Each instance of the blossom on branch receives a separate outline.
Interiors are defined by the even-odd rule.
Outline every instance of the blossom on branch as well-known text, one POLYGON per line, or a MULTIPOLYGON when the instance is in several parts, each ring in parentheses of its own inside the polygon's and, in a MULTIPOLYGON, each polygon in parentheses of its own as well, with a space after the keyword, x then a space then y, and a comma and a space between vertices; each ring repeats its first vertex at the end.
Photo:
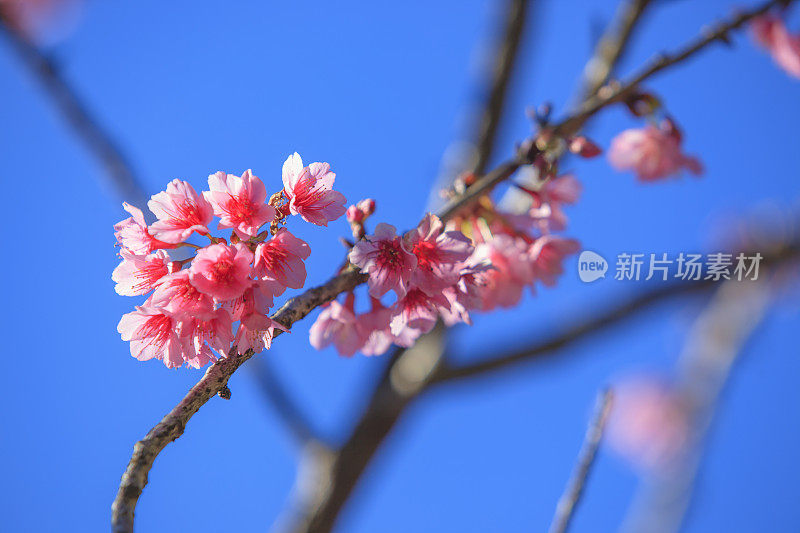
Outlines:
POLYGON ((208 224, 213 220, 213 208, 202 195, 198 195, 194 188, 187 182, 175 179, 168 186, 166 190, 152 196, 147 205, 159 220, 150 226, 149 231, 158 240, 174 244, 186 241, 193 232, 208 234, 208 224))
POLYGON ((685 169, 696 175, 702 174, 704 168, 696 157, 684 155, 681 148, 682 136, 676 125, 671 120, 665 119, 657 126, 649 125, 640 129, 628 129, 619 134, 612 142, 608 157, 612 165, 619 170, 633 170, 640 181, 648 182, 662 179, 678 173, 685 169))
POLYGON ((260 227, 274 219, 276 213, 273 207, 265 203, 267 199, 267 193, 263 182, 248 169, 241 177, 221 172, 217 172, 209 176, 208 180, 210 191, 205 191, 203 195, 213 208, 214 215, 220 217, 218 229, 232 228, 239 238, 243 240, 256 236, 260 227))
POLYGON ((303 219, 316 225, 327 226, 327 223, 341 217, 346 211, 345 205, 346 199, 341 193, 332 190, 335 179, 335 173, 331 172, 328 163, 314 163, 304 168, 300 155, 295 152, 283 164, 282 176, 284 187, 283 191, 289 201, 288 208, 291 215, 300 215, 303 219))

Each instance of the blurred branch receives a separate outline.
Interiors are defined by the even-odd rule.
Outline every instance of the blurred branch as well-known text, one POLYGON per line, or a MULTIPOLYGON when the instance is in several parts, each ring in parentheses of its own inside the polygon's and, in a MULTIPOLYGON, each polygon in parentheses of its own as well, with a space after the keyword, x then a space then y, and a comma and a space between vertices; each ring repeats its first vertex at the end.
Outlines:
POLYGON ((623 0, 619 4, 613 21, 609 24, 596 46, 593 55, 584 68, 579 99, 582 102, 595 95, 600 88, 607 82, 612 73, 614 68, 625 52, 632 36, 633 31, 651 0, 623 0))
POLYGON ((632 533, 676 533, 681 530, 690 504, 693 488, 702 457, 703 445, 722 391, 730 377, 733 366, 753 332, 762 321, 768 309, 771 282, 767 279, 766 272, 762 272, 758 281, 750 282, 727 281, 721 285, 707 307, 698 318, 691 331, 680 360, 681 373, 676 384, 679 397, 687 413, 692 430, 685 454, 663 472, 654 476, 636 498, 623 529, 632 533))
POLYGON ((567 136, 577 132, 590 117, 607 106, 621 101, 644 81, 659 72, 690 58, 711 44, 719 41, 728 43, 730 31, 738 29, 751 20, 775 7, 790 5, 795 0, 770 0, 757 7, 749 10, 742 11, 728 20, 715 23, 703 30, 700 36, 675 52, 656 55, 652 60, 628 81, 623 84, 613 83, 602 87, 598 90, 596 95, 588 99, 574 114, 555 126, 554 130, 557 134, 567 136))
MULTIPOLYGON (((572 326, 561 333, 547 340, 519 349, 499 354, 495 350, 483 357, 478 357, 476 361, 459 365, 450 365, 440 368, 433 380, 435 383, 460 380, 466 378, 477 377, 505 369, 516 364, 537 359, 554 353, 610 326, 615 325, 658 303, 668 299, 706 291, 714 286, 715 282, 708 280, 698 281, 677 281, 666 283, 632 297, 572 326)), ((800 258, 800 240, 795 240, 762 253, 762 264, 766 266, 773 265, 800 258)), ((568 316, 577 316, 581 313, 576 313, 568 316)))
POLYGON ((478 123, 474 154, 474 160, 471 171, 477 175, 483 174, 494 151, 498 129, 502 118, 508 93, 510 81, 516 62, 530 7, 532 0, 508 0, 503 31, 495 52, 492 70, 488 86, 488 91, 478 123))
POLYGON ((576 467, 569 481, 565 492, 559 500, 554 518, 550 528, 550 533, 562 533, 566 532, 576 507, 580 500, 591 468, 598 450, 612 404, 613 396, 612 390, 608 389, 601 392, 597 398, 594 412, 586 433, 582 447, 579 453, 576 467))
POLYGON ((85 104, 63 76, 58 65, 17 30, 0 17, 0 26, 4 29, 12 47, 29 71, 39 82, 74 132, 104 167, 109 181, 121 198, 142 209, 146 207, 147 198, 142 185, 127 158, 109 133, 101 127, 85 104))
MULTIPOLYGON (((180 403, 134 447, 134 453, 121 482, 117 496, 112 507, 112 524, 115 532, 132 532, 135 505, 147 481, 147 475, 156 457, 166 445, 180 436, 189 420, 203 404, 225 387, 230 376, 253 354, 249 351, 239 356, 233 348, 227 357, 214 363, 180 403)), ((379 444, 394 424, 410 400, 392 401, 397 393, 379 386, 364 416, 343 448, 348 452, 340 456, 351 458, 353 471, 347 471, 351 464, 336 467, 336 461, 331 461, 344 480, 353 480, 342 485, 345 489, 334 493, 335 498, 323 498, 325 504, 309 514, 308 527, 295 531, 329 531, 335 518, 356 480, 379 444), (354 436, 370 434, 373 430, 378 437, 365 448, 360 448, 361 442, 354 436)), ((597 96, 586 103, 577 114, 567 118, 555 128, 557 133, 566 136, 576 132, 588 118, 606 106, 618 101, 630 90, 648 77, 691 56, 712 42, 725 36, 729 30, 739 27, 750 19, 775 5, 786 4, 786 0, 773 0, 754 10, 743 13, 730 22, 719 25, 716 30, 672 56, 662 56, 625 86, 611 91, 610 95, 604 95, 602 89, 597 96)), ((271 317, 288 327, 317 307, 354 288, 367 279, 350 267, 321 286, 309 289, 288 302, 271 317)), ((520 153, 515 159, 505 162, 478 180, 463 193, 452 198, 437 214, 446 222, 476 199, 510 176, 521 166, 531 159, 532 153, 520 153)), ((439 357, 409 355, 426 353, 421 350, 407 351, 389 369, 386 375, 397 375, 394 368, 406 368, 401 361, 410 361, 408 368, 417 372, 429 365, 429 370, 415 375, 414 379, 402 381, 409 390, 422 391, 433 379, 435 370, 441 368, 439 357), (417 362, 426 363, 419 368, 417 362)), ((525 357, 510 357, 509 363, 525 357)))
POLYGON ((288 428, 299 444, 303 445, 311 441, 322 441, 320 433, 316 431, 310 420, 306 417, 280 379, 276 374, 269 360, 265 357, 252 358, 247 365, 255 379, 259 389, 287 428, 288 428))

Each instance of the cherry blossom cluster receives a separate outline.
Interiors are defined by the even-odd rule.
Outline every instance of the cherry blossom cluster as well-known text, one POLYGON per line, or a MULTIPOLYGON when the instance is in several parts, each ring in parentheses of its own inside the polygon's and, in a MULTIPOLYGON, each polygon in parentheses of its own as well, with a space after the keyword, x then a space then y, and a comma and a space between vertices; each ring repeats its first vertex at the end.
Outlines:
MULTIPOLYGON (((378 223, 372 235, 365 235, 364 221, 374 210, 374 201, 365 200, 347 211, 357 241, 348 255, 350 262, 368 276, 369 311, 359 313, 355 309, 355 294, 348 293, 343 302, 333 301, 323 309, 310 331, 311 344, 319 349, 333 344, 342 356, 351 356, 359 350, 366 355, 381 355, 393 344, 404 347, 411 346, 419 336, 430 331, 440 318, 448 327, 460 322, 471 323, 470 312, 514 307, 519 303, 526 288, 533 290, 537 283, 552 287, 563 272, 562 260, 580 249, 577 240, 557 236, 554 232, 564 230, 568 222, 563 207, 577 202, 582 186, 572 174, 558 175, 554 166, 542 161, 536 163, 541 177, 534 185, 514 185, 528 200, 529 207, 522 213, 503 210, 487 194, 445 224, 435 215, 427 214, 416 228, 402 235, 390 224, 378 223), (389 303, 381 301, 387 295, 395 301, 389 303)), ((570 150, 584 157, 594 157, 602 151, 587 138, 570 139, 570 150)), ((474 183, 474 175, 461 176, 451 194, 455 194, 474 183)))
POLYGON ((129 296, 149 295, 144 303, 120 319, 118 330, 123 340, 130 341, 131 355, 139 360, 160 359, 170 369, 186 365, 197 368, 227 355, 233 343, 241 354, 250 349, 257 353, 269 347, 275 330, 286 328, 269 317, 269 309, 287 288, 300 289, 306 282, 305 260, 311 255, 309 245, 289 232, 285 225, 290 216, 295 215, 310 223, 325 226, 345 213, 346 197, 332 189, 335 177, 327 163, 315 163, 305 166, 296 152, 285 161, 282 171, 283 189, 269 197, 264 183, 249 170, 240 176, 218 172, 208 177, 209 190, 198 193, 188 182, 176 179, 149 201, 148 206, 158 220, 148 226, 141 210, 128 204, 123 207, 132 215, 114 226, 122 261, 112 274, 118 294, 129 296), (176 261, 166 251, 178 248, 194 250, 194 256, 176 261), (228 237, 211 235, 210 230, 214 217, 218 217, 217 230, 231 230, 228 237), (193 236, 208 240, 204 247, 187 241, 193 236))

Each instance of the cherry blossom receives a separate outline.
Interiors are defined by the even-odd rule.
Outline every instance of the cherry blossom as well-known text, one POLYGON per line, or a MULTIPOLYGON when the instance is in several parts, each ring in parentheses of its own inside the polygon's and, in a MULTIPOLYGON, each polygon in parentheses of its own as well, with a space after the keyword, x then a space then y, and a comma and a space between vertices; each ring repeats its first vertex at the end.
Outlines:
POLYGON ((136 255, 124 249, 120 253, 123 260, 112 273, 112 280, 116 282, 115 290, 119 295, 134 296, 146 294, 153 290, 160 280, 176 268, 173 264, 168 254, 161 249, 149 255, 136 255))
POLYGON ((194 356, 186 356, 188 365, 195 368, 200 368, 211 362, 215 361, 217 357, 212 350, 219 352, 222 356, 226 356, 233 340, 231 326, 232 322, 229 313, 223 309, 216 309, 207 317, 202 319, 195 317, 181 323, 180 330, 180 336, 191 344, 185 352, 193 352, 194 356))
POLYGON ((582 191, 582 184, 571 174, 565 174, 549 180, 544 183, 539 190, 534 190, 524 187, 518 187, 532 197, 532 204, 529 215, 543 231, 559 231, 566 228, 568 219, 563 210, 563 206, 575 204, 578 200, 582 191))
POLYGON ((285 327, 270 317, 259 313, 253 313, 242 317, 240 323, 237 333, 234 340, 239 354, 243 354, 250 349, 255 353, 259 353, 265 349, 270 349, 275 329, 283 331, 288 331, 285 327))
POLYGON ((413 272, 411 280, 414 285, 431 294, 441 293, 443 289, 456 283, 459 278, 459 270, 455 267, 470 256, 474 249, 470 240, 458 231, 444 231, 444 226, 438 217, 429 213, 423 219, 418 227, 406 234, 405 239, 406 247, 416 256, 417 264, 413 272))
POLYGON ((396 235, 396 228, 386 223, 379 223, 376 227, 374 234, 355 244, 349 255, 349 259, 352 264, 360 268, 362 272, 369 274, 368 285, 370 294, 374 297, 379 298, 392 289, 400 299, 405 295, 414 269, 417 265, 417 260, 414 254, 408 250, 402 238, 396 235))
POLYGON ((260 277, 270 277, 286 287, 298 289, 304 285, 306 278, 306 270, 304 262, 310 255, 310 247, 306 242, 294 236, 286 228, 281 228, 271 239, 258 245, 255 251, 255 262, 254 267, 256 275, 260 277))
POLYGON ((355 314, 353 309, 354 297, 353 293, 349 293, 344 305, 335 300, 324 308, 310 330, 310 344, 319 350, 333 344, 341 356, 351 357, 364 343, 362 332, 358 326, 355 314))
POLYGON ((611 446, 639 467, 650 470, 663 470, 682 455, 690 436, 691 429, 687 411, 676 392, 670 385, 662 380, 647 376, 638 376, 625 379, 614 387, 614 404, 609 422, 608 435, 611 446))
POLYGON ((671 120, 663 120, 658 127, 650 125, 640 129, 628 129, 619 134, 612 142, 608 157, 612 165, 619 170, 633 170, 640 181, 653 181, 665 178, 685 169, 696 175, 701 174, 703 170, 700 162, 697 158, 685 155, 681 151, 682 136, 671 120))
POLYGON ((174 244, 186 241, 193 232, 208 234, 207 225, 213 220, 213 209, 211 205, 202 195, 198 195, 194 188, 188 182, 175 179, 168 185, 166 190, 152 196, 147 205, 159 220, 150 226, 150 233, 157 239, 174 244))
POLYGON ((528 252, 528 244, 521 238, 503 234, 498 234, 489 241, 478 245, 475 252, 475 259, 485 261, 491 264, 493 268, 483 273, 482 303, 481 310, 486 311, 499 307, 509 308, 517 305, 522 297, 523 289, 534 281, 533 261, 528 252))
POLYGON ((401 335, 405 328, 409 328, 424 334, 429 332, 435 325, 441 309, 450 309, 450 303, 442 293, 431 295, 418 288, 412 288, 404 297, 397 301, 393 307, 393 313, 390 325, 391 332, 395 335, 401 335))
POLYGON ((168 368, 175 368, 180 366, 185 362, 183 344, 178 335, 178 323, 173 315, 160 309, 149 307, 136 307, 135 311, 123 315, 118 325, 118 331, 124 341, 130 341, 130 347, 131 355, 137 359, 143 361, 155 358, 161 360, 168 368))
POLYGON ((243 240, 256 236, 260 227, 274 219, 277 212, 273 207, 265 203, 267 199, 267 192, 263 182, 248 169, 241 177, 223 172, 217 172, 208 177, 208 181, 210 190, 203 193, 204 198, 212 205, 214 215, 220 217, 218 229, 232 228, 239 238, 243 240))
POLYGON ((566 239, 558 236, 550 235, 544 235, 535 241, 530 248, 528 253, 533 260, 532 265, 535 278, 542 282, 545 285, 550 287, 555 286, 557 279, 564 271, 562 263, 565 257, 577 253, 580 249, 580 244, 575 239, 566 239))
POLYGON ((360 350, 364 355, 380 355, 386 352, 395 340, 395 336, 390 332, 390 323, 392 315, 392 310, 384 306, 379 299, 371 298, 371 310, 358 316, 357 326, 363 339, 363 343, 360 350))
POLYGON ((212 314, 214 302, 212 297, 198 290, 192 281, 188 270, 181 270, 165 276, 156 288, 148 302, 151 306, 163 309, 179 317, 192 317, 205 319, 212 314))
POLYGON ((332 190, 335 178, 335 173, 331 172, 328 163, 314 163, 304 168, 300 155, 295 153, 287 158, 283 165, 282 177, 284 186, 284 193, 289 201, 288 207, 290 214, 299 215, 308 222, 327 227, 327 223, 341 217, 346 211, 345 205, 346 199, 341 193, 332 190))
POLYGON ((120 246, 124 249, 134 254, 141 255, 146 255, 158 249, 163 249, 174 248, 175 244, 170 244, 157 240, 148 232, 148 228, 142 211, 136 207, 127 203, 123 203, 123 209, 132 215, 132 216, 114 225, 115 235, 120 246))
POLYGON ((191 283, 200 291, 219 300, 228 300, 239 297, 251 284, 250 275, 252 269, 250 265, 253 260, 253 255, 247 247, 241 243, 233 245, 218 243, 199 250, 189 270, 191 283))
POLYGON ((800 34, 790 35, 783 19, 773 14, 766 14, 754 19, 751 23, 752 34, 755 41, 770 53, 775 63, 793 77, 800 78, 800 34))

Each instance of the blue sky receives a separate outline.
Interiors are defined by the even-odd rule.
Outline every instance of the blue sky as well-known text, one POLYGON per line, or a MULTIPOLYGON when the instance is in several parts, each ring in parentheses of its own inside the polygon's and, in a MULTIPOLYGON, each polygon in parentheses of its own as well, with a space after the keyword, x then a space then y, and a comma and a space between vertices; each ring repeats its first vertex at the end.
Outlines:
MULTIPOLYGON (((53 50, 65 74, 128 153, 151 195, 177 177, 201 187, 210 172, 254 170, 272 190, 280 187, 280 163, 295 149, 308 161, 328 160, 337 174, 337 187, 353 202, 367 196, 377 199, 377 219, 405 228, 418 222, 446 146, 465 132, 466 114, 478 94, 478 58, 491 33, 497 5, 488 1, 383 3, 327 2, 89 2, 77 31, 53 50)), ((133 446, 185 393, 202 372, 134 361, 115 329, 120 316, 138 302, 115 294, 110 274, 116 263, 112 225, 126 216, 97 166, 2 38, 1 42, 0 157, 8 251, 0 272, 8 282, 2 316, 6 358, 5 407, 2 412, 0 515, 9 531, 95 531, 107 528, 111 502, 133 446)), ((341 517, 340 532, 543 530, 573 466, 595 393, 616 376, 641 369, 670 371, 701 301, 685 300, 657 307, 554 358, 486 379, 435 391, 413 406, 388 440, 341 517)), ((707 175, 646 186, 610 169, 603 159, 569 162, 586 189, 581 202, 570 210, 570 235, 609 258, 621 251, 668 252, 710 250, 723 222, 774 204, 786 209, 798 206, 800 83, 781 72, 741 34, 730 51, 718 44, 687 64, 656 77, 651 84, 684 129, 686 150, 703 158, 707 175)), ((800 325, 797 305, 784 301, 754 335, 728 387, 711 438, 688 531, 794 531, 800 527, 795 480, 800 476, 799 353, 794 333, 800 325)), ((260 393, 248 368, 231 379, 232 401, 213 400, 191 420, 185 435, 159 456, 137 509, 139 531, 263 531, 288 503, 300 451, 260 393)), ((531 130, 523 109, 546 100, 562 112, 592 45, 593 28, 613 13, 613 1, 541 2, 533 32, 525 42, 498 142, 497 163, 531 130)), ((308 345, 308 319, 264 354, 325 435, 342 439, 383 361, 373 358, 340 359, 332 350, 317 352, 308 345)), ((459 328, 453 335, 454 352, 465 359, 535 339, 640 287, 608 279, 588 286, 578 281, 574 258, 558 288, 541 290, 516 309, 478 317, 473 328, 459 328)), ((659 2, 645 21, 621 70, 628 73, 657 50, 673 48, 693 36, 704 23, 731 12, 731 1, 659 2)), ((616 530, 637 486, 637 476, 623 460, 602 449, 573 531, 616 530)), ((293 226, 312 245, 308 283, 323 282, 343 253, 336 239, 349 231, 341 220, 327 228, 293 226)), ((592 136, 602 145, 635 122, 620 110, 610 110, 592 125, 592 136)))

